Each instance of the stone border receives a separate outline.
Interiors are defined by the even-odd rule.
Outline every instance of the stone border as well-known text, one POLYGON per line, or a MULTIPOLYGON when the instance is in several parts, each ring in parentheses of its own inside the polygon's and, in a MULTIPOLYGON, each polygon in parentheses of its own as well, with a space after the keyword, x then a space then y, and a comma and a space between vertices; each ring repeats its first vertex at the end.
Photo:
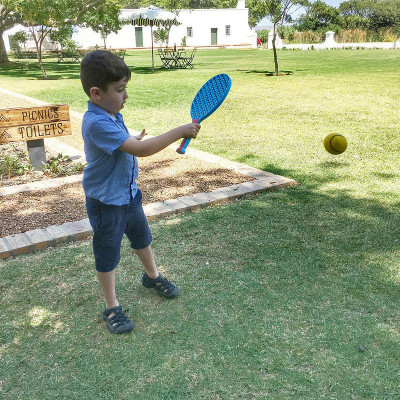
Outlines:
MULTIPOLYGON (((241 197, 280 187, 290 186, 298 184, 294 180, 270 173, 242 164, 230 161, 203 151, 189 148, 186 153, 189 156, 218 165, 225 168, 230 169, 255 179, 251 181, 215 189, 210 192, 197 193, 191 196, 182 196, 175 199, 170 199, 145 205, 144 210, 149 222, 168 216, 188 211, 196 210, 202 207, 223 203, 241 197)), ((50 226, 44 229, 37 229, 0 238, 0 259, 4 259, 22 254, 33 252, 64 243, 82 240, 93 234, 88 218, 78 221, 50 226)), ((82 175, 66 177, 3 188, 0 191, 0 196, 31 190, 58 186, 67 183, 76 182, 82 180, 82 175)), ((72 153, 71 157, 84 161, 84 155, 76 149, 68 145, 59 142, 55 139, 46 139, 46 145, 54 148, 63 153, 72 153)), ((41 102, 23 95, 18 96, 36 103, 41 102)), ((0 88, 0 91, 12 95, 12 92, 0 88)), ((176 149, 176 143, 168 147, 174 150, 176 149)), ((83 116, 74 112, 74 116, 83 116)), ((133 130, 132 133, 138 134, 133 130)))

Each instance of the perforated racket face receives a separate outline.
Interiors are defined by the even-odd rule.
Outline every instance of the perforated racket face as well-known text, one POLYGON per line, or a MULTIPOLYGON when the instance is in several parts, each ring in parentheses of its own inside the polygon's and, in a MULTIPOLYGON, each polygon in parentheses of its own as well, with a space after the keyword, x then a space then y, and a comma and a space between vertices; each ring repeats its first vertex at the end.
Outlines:
POLYGON ((203 85, 196 95, 192 103, 190 112, 192 120, 193 120, 199 123, 213 113, 222 103, 228 94, 231 87, 231 78, 225 74, 219 74, 212 78, 203 85))

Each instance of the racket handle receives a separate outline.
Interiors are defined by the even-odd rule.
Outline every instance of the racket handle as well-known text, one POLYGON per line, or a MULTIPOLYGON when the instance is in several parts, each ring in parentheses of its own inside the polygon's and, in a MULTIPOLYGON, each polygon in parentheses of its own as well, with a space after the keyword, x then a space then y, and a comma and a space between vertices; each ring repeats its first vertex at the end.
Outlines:
POLYGON ((185 154, 186 149, 189 144, 191 139, 189 138, 185 138, 187 139, 183 139, 180 145, 176 151, 177 153, 181 154, 185 154))
MULTIPOLYGON (((186 138, 182 140, 181 144, 176 151, 177 153, 181 154, 185 154, 187 146, 189 145, 191 139, 190 138, 186 138)), ((201 121, 201 119, 192 119, 192 123, 200 123, 201 121)))

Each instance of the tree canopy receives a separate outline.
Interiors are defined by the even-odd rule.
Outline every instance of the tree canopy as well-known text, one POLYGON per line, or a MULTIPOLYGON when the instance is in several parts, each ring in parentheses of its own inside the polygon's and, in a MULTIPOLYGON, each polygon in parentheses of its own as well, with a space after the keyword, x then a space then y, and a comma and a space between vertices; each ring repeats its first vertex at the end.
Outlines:
POLYGON ((307 30, 326 30, 328 29, 336 31, 340 29, 368 29, 376 31, 381 28, 391 28, 400 35, 400 0, 351 0, 342 2, 338 8, 326 5, 323 1, 319 0, 307 7, 306 14, 300 17, 296 23, 296 28, 302 31, 307 30))
POLYGON ((273 37, 272 42, 275 68, 274 75, 279 75, 279 68, 276 47, 276 41, 277 27, 283 26, 285 22, 292 22, 291 11, 306 4, 307 0, 248 0, 251 17, 255 23, 259 21, 265 17, 269 17, 273 25, 273 37))
POLYGON ((56 31, 65 32, 73 25, 86 25, 92 27, 94 30, 102 32, 106 35, 112 31, 118 31, 120 28, 118 17, 120 6, 118 0, 2 0, 0 4, 0 16, 2 17, 0 25, 0 49, 1 57, 0 62, 8 62, 7 56, 2 35, 5 30, 12 28, 15 24, 20 23, 28 28, 32 37, 35 42, 38 61, 44 77, 47 77, 42 61, 42 45, 45 38, 51 35, 56 31))
POLYGON ((128 0, 124 3, 124 7, 133 8, 147 7, 152 4, 158 7, 171 10, 188 9, 195 9, 218 8, 232 8, 237 6, 237 0, 151 0, 153 1, 145 0, 128 0))

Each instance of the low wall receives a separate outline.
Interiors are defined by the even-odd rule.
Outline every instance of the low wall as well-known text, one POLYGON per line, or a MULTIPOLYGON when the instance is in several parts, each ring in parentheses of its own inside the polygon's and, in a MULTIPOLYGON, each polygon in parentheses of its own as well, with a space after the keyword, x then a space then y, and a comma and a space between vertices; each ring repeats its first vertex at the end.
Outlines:
POLYGON ((373 42, 351 43, 335 43, 334 45, 330 44, 328 45, 324 43, 314 44, 286 44, 288 45, 283 44, 282 48, 290 49, 311 50, 336 49, 352 48, 353 49, 361 48, 378 49, 400 49, 400 42, 399 40, 395 42, 373 42))
MULTIPOLYGON (((277 35, 276 48, 280 49, 284 48, 287 49, 310 50, 340 49, 345 49, 349 48, 356 49, 360 48, 375 49, 400 49, 400 38, 394 42, 373 42, 351 43, 336 43, 334 36, 334 32, 328 31, 326 34, 326 38, 323 43, 309 44, 285 44, 277 35)), ((272 38, 269 37, 268 45, 268 49, 272 49, 272 38)))

